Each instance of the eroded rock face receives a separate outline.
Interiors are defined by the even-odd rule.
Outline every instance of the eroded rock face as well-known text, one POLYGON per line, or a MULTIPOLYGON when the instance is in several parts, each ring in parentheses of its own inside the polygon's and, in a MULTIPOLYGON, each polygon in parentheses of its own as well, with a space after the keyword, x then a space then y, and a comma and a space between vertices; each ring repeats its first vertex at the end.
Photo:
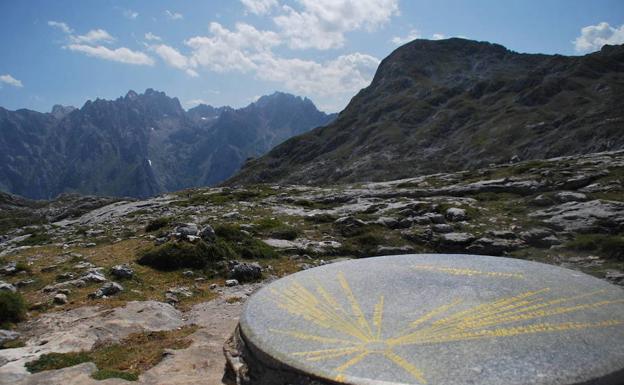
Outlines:
POLYGON ((12 383, 28 375, 24 364, 35 359, 44 353, 56 352, 89 351, 97 342, 110 341, 118 341, 133 333, 145 331, 156 331, 177 329, 185 324, 181 313, 169 304, 153 301, 133 301, 123 307, 111 309, 101 309, 97 307, 83 307, 65 312, 46 313, 38 318, 27 322, 23 327, 24 331, 23 338, 27 339, 26 346, 20 348, 0 350, 0 360, 6 360, 6 364, 0 366, 0 378, 8 384, 12 383))
POLYGON ((535 212, 532 216, 539 218, 559 230, 584 233, 593 232, 617 232, 624 229, 624 203, 615 201, 592 200, 585 202, 571 202, 565 203, 546 209, 535 212))

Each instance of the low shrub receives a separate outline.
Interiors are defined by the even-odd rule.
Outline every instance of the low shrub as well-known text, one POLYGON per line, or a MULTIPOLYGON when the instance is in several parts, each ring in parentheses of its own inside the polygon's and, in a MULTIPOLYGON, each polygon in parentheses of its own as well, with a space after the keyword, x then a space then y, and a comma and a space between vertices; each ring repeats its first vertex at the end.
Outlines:
POLYGON ((235 258, 235 254, 229 244, 218 239, 215 243, 208 244, 200 240, 196 243, 178 242, 169 242, 144 252, 137 262, 142 265, 146 265, 161 270, 169 271, 178 269, 187 268, 203 269, 220 261, 227 260, 235 258))
POLYGON ((20 294, 7 291, 0 291, 0 325, 11 323, 16 323, 24 320, 26 316, 27 306, 26 302, 20 294))
POLYGON ((593 252, 605 257, 615 259, 624 260, 624 236, 620 235, 598 234, 578 234, 573 240, 566 243, 565 246, 570 249, 588 252, 593 252))
POLYGON ((68 367, 91 361, 89 354, 85 352, 71 352, 69 353, 50 353, 41 355, 37 360, 29 362, 25 364, 26 369, 31 373, 35 373, 48 370, 54 370, 68 367))
POLYGON ((146 233, 147 232, 152 232, 158 230, 167 226, 171 223, 171 218, 169 217, 160 217, 149 221, 145 228, 146 233))

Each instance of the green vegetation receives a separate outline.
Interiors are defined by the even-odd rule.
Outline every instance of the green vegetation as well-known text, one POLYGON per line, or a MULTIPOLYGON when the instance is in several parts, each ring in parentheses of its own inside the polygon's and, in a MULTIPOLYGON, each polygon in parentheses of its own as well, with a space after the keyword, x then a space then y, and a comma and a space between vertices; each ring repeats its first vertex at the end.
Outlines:
POLYGON ((84 352, 71 352, 69 353, 50 353, 40 356, 37 360, 29 362, 25 364, 26 369, 31 373, 35 373, 47 370, 54 370, 77 365, 91 360, 89 355, 84 352))
POLYGON ((277 253, 269 246, 260 240, 253 238, 248 232, 241 230, 238 225, 227 224, 223 224, 215 227, 214 229, 217 236, 229 243, 235 254, 245 259, 267 259, 277 257, 277 253))
POLYGON ((21 294, 8 291, 0 291, 0 327, 2 328, 11 323, 16 323, 22 321, 26 318, 27 304, 21 294))
POLYGON ((593 252, 612 259, 624 260, 624 236, 620 235, 596 234, 578 234, 573 240, 565 244, 567 248, 580 251, 593 252))
POLYGON ((217 262, 234 258, 235 254, 229 244, 221 240, 215 242, 210 244, 200 241, 194 243, 190 243, 182 241, 172 241, 156 247, 143 253, 137 262, 142 265, 146 265, 159 270, 169 271, 184 268, 188 268, 203 269, 215 265, 217 262))
POLYGON ((197 326, 188 326, 178 330, 154 332, 148 332, 132 334, 118 343, 101 345, 88 352, 54 353, 44 354, 36 360, 26 364, 27 371, 34 373, 43 371, 59 369, 76 365, 86 362, 94 362, 99 370, 92 377, 98 380, 110 378, 119 378, 130 381, 138 380, 139 375, 159 363, 162 359, 165 349, 183 349, 189 346, 191 341, 185 337, 197 330, 197 326))
POLYGON ((171 223, 172 219, 171 217, 160 217, 150 221, 146 226, 145 229, 146 232, 152 232, 163 228, 167 226, 171 223))
POLYGON ((26 233, 31 235, 22 241, 17 243, 18 246, 30 246, 44 244, 49 243, 51 240, 50 236, 46 232, 41 230, 37 228, 38 229, 31 229, 26 233))
POLYGON ((274 218, 263 218, 255 224, 254 228, 254 232, 267 235, 272 238, 289 240, 293 240, 297 238, 301 234, 300 230, 292 226, 290 226, 279 220, 274 218))

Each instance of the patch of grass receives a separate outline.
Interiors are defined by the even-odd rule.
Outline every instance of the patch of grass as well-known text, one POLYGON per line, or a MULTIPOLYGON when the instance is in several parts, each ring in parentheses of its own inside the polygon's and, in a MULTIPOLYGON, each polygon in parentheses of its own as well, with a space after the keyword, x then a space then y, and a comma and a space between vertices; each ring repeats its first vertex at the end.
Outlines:
POLYGON ((36 360, 25 364, 26 369, 31 373, 35 373, 48 370, 55 370, 73 366, 83 363, 91 361, 91 358, 87 352, 71 352, 69 353, 50 353, 42 355, 36 360))
POLYGON ((26 314, 28 306, 21 294, 2 290, 4 291, 0 291, 0 326, 10 323, 16 323, 22 321, 26 318, 26 314))
POLYGON ((218 240, 210 244, 200 241, 195 243, 179 242, 168 242, 143 253, 137 262, 142 265, 146 265, 159 270, 168 271, 185 268, 203 269, 214 265, 218 262, 235 258, 235 254, 230 245, 222 240, 218 240))
POLYGON ((304 217, 304 220, 313 223, 318 223, 316 224, 325 223, 329 223, 333 222, 337 219, 339 219, 337 217, 330 214, 318 214, 314 215, 309 215, 304 217))
POLYGON ((47 233, 40 230, 32 230, 28 233, 32 234, 29 237, 17 243, 18 246, 31 246, 45 244, 50 243, 51 237, 47 233))
POLYGON ((152 232, 163 228, 167 226, 171 223, 172 219, 171 217, 160 217, 150 221, 146 226, 145 228, 145 232, 152 232))
POLYGON ((242 231, 238 225, 228 224, 222 224, 214 227, 214 229, 217 236, 228 243, 237 255, 245 259, 265 259, 278 257, 275 250, 261 241, 252 237, 250 234, 243 230, 242 231))
POLYGON ((290 240, 294 240, 299 236, 301 232, 294 227, 290 226, 279 220, 274 218, 264 218, 254 224, 254 232, 264 234, 272 238, 290 240))
POLYGON ((137 374, 120 371, 104 369, 105 370, 99 370, 92 375, 92 378, 99 380, 103 380, 111 378, 119 378, 128 381, 136 381, 140 378, 137 374))
POLYGON ((620 235, 596 234, 578 234, 574 239, 566 243, 565 246, 570 249, 588 252, 593 252, 605 257, 620 260, 624 260, 624 236, 620 235))
POLYGON ((199 328, 195 326, 187 326, 177 330, 139 333, 132 334, 117 343, 100 345, 88 352, 52 353, 42 355, 36 360, 26 364, 27 370, 32 373, 69 367, 86 362, 94 362, 99 369, 92 377, 98 380, 110 378, 119 378, 131 381, 138 380, 139 375, 157 364, 162 360, 165 349, 185 349, 192 343, 187 337, 199 328))

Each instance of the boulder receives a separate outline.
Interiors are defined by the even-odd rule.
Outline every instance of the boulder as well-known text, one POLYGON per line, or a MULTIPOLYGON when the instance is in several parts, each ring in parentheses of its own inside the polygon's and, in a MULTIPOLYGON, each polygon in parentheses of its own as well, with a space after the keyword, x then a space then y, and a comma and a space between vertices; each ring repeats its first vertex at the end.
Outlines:
POLYGON ((196 236, 199 234, 199 230, 196 224, 191 223, 187 223, 185 224, 181 224, 175 227, 174 231, 178 236, 183 237, 192 236, 196 236))
POLYGON ((17 290, 14 285, 11 284, 3 281, 0 281, 0 291, 7 291, 15 293, 17 290))
POLYGON ((464 221, 468 219, 468 217, 465 210, 464 209, 452 207, 452 208, 447 209, 445 215, 448 220, 453 221, 464 221))
POLYGON ((231 287, 239 285, 239 282, 235 279, 229 279, 225 281, 225 285, 228 287, 231 287))
POLYGON ((234 279, 240 282, 247 282, 257 280, 262 277, 262 268, 259 264, 254 262, 255 263, 242 263, 236 264, 232 266, 229 272, 229 276, 234 279))
POLYGON ((213 242, 216 238, 216 234, 214 230, 210 225, 205 225, 202 229, 199 235, 203 241, 208 242, 213 242))
POLYGON ((105 296, 109 296, 114 295, 124 290, 124 288, 119 284, 115 282, 109 282, 100 287, 96 292, 91 295, 91 297, 96 298, 101 298, 105 296))
POLYGON ((587 201, 588 199, 586 195, 582 193, 569 191, 563 191, 555 194, 555 198, 558 202, 562 203, 571 202, 580 202, 587 201))
POLYGON ((6 343, 9 342, 16 340, 20 337, 20 333, 11 330, 1 329, 0 330, 0 347, 6 343))
POLYGON ((132 278, 134 274, 134 270, 127 265, 128 264, 125 264, 121 265, 116 265, 111 268, 111 275, 117 278, 132 278))
POLYGON ((53 298, 53 302, 60 305, 65 304, 68 302, 68 299, 66 294, 58 293, 53 298))

